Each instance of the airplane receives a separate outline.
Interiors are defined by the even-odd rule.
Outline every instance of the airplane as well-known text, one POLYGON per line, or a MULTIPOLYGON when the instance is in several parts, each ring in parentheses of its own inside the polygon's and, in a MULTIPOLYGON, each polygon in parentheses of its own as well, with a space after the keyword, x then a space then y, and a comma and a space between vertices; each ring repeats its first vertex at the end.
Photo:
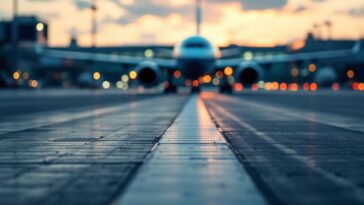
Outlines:
MULTIPOLYGON (((208 40, 200 34, 201 26, 201 16, 202 12, 201 5, 201 0, 196 0, 196 35, 187 38, 173 48, 173 59, 144 58, 142 57, 129 57, 117 55, 88 52, 58 51, 60 50, 45 49, 42 55, 46 57, 68 59, 112 63, 135 66, 139 83, 147 87, 151 87, 159 85, 162 80, 162 69, 168 69, 167 84, 164 90, 165 93, 173 92, 177 92, 177 87, 173 82, 172 78, 174 70, 179 70, 184 78, 193 82, 191 86, 191 93, 200 92, 199 78, 207 74, 215 73, 219 69, 223 69, 230 66, 233 70, 235 81, 247 85, 251 85, 261 80, 264 75, 264 66, 279 63, 285 63, 303 61, 313 61, 323 59, 329 59, 352 56, 358 54, 361 49, 361 41, 356 42, 352 49, 335 50, 304 53, 285 54, 256 59, 248 61, 241 58, 222 59, 224 52, 221 51, 208 40)), ((226 81, 220 84, 220 93, 226 92, 232 93, 232 85, 226 81)))

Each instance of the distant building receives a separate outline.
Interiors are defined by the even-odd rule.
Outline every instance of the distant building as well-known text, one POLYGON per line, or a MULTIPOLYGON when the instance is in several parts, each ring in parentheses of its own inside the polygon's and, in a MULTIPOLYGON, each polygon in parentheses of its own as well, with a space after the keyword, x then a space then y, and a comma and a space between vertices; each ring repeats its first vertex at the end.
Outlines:
POLYGON ((324 40, 315 38, 311 33, 308 33, 307 37, 303 42, 302 47, 295 50, 297 52, 302 52, 317 51, 330 50, 334 50, 351 49, 359 39, 357 40, 342 40, 338 39, 332 40, 324 40))
MULTIPOLYGON (((363 45, 364 39, 350 40, 343 39, 327 40, 320 39, 315 37, 312 33, 308 33, 307 38, 303 40, 299 40, 292 43, 289 47, 291 52, 296 53, 306 53, 318 51, 350 50, 359 45, 357 41, 361 41, 361 47, 358 53, 354 53, 351 55, 345 57, 341 57, 325 59, 312 59, 309 61, 300 61, 294 62, 293 67, 300 69, 300 73, 305 74, 309 73, 307 69, 310 65, 319 69, 316 71, 325 70, 332 70, 329 72, 335 73, 338 82, 343 83, 349 81, 360 81, 360 82, 364 80, 364 72, 362 68, 364 67, 364 47, 363 45), (351 78, 348 78, 347 73, 352 70, 355 74, 355 77, 351 78)), ((306 80, 308 79, 302 76, 301 80, 306 80)), ((305 76, 310 77, 310 74, 305 76)))
POLYGON ((48 41, 48 25, 34 16, 20 16, 15 19, 10 21, 4 21, 0 22, 0 46, 4 45, 9 44, 17 38, 19 45, 32 43, 31 44, 37 43, 38 44, 46 45, 48 41), (13 28, 14 22, 16 26, 15 32, 13 28))
POLYGON ((72 36, 70 40, 70 45, 69 46, 70 48, 74 48, 78 47, 78 42, 76 37, 74 36, 72 36))
POLYGON ((14 80, 12 76, 14 72, 25 72, 27 77, 32 70, 32 69, 38 65, 37 51, 43 46, 47 46, 48 40, 48 24, 40 20, 34 16, 19 16, 12 20, 8 21, 1 21, 0 24, 0 87, 8 86, 21 87, 25 86, 27 83, 25 79, 18 80, 14 80))

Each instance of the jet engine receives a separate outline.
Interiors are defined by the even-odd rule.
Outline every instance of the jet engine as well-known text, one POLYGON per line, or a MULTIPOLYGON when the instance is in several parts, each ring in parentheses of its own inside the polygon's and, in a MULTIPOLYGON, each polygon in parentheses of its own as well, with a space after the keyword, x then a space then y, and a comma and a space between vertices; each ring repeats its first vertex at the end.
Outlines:
POLYGON ((236 81, 241 83, 245 85, 251 85, 255 83, 256 83, 263 78, 263 71, 262 67, 257 64, 253 62, 242 62, 238 67, 235 73, 235 77, 236 81))
POLYGON ((143 86, 147 87, 151 87, 155 86, 159 84, 161 80, 162 74, 161 70, 160 70, 158 65, 154 62, 150 61, 146 61, 139 63, 136 68, 136 72, 138 73, 138 80, 143 86))
POLYGON ((338 75, 334 68, 330 67, 323 67, 319 69, 318 70, 314 77, 315 82, 316 82, 321 86, 330 86, 338 80, 338 75))

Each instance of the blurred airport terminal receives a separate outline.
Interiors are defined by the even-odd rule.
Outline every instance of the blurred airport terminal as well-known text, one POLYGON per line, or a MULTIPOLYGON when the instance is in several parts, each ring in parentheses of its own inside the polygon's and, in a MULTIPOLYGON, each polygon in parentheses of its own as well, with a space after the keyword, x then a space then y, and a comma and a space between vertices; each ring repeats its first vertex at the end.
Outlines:
MULTIPOLYGON (((89 61, 79 61, 71 59, 50 58, 43 55, 43 51, 48 48, 48 39, 53 37, 48 32, 49 25, 35 16, 18 16, 13 20, 0 22, 0 88, 64 88, 87 87, 108 89, 113 87, 123 89, 137 86, 135 68, 125 65, 119 65, 89 61)), ((265 74, 262 80, 251 86, 253 90, 263 89, 274 90, 280 89, 284 90, 289 89, 293 90, 302 89, 310 90, 319 87, 331 87, 335 89, 344 88, 358 90, 364 90, 364 54, 362 51, 357 55, 326 60, 317 59, 294 61, 287 63, 264 64, 265 74)), ((246 61, 258 59, 269 59, 281 54, 350 49, 354 48, 356 44, 363 40, 333 40, 329 37, 319 37, 313 33, 308 33, 307 38, 303 40, 294 42, 292 44, 273 47, 251 47, 236 45, 221 48, 222 52, 227 51, 229 57, 240 58, 246 61)), ((163 46, 153 45, 139 46, 81 47, 77 44, 77 37, 70 37, 69 47, 52 47, 53 50, 70 51, 91 51, 96 53, 143 57, 151 58, 155 57, 168 59, 172 57, 172 46, 163 46)), ((209 85, 218 85, 222 70, 216 70, 216 76, 207 76, 201 79, 202 83, 209 85)), ((175 80, 178 85, 188 84, 177 71, 174 75, 175 80)), ((244 89, 238 82, 234 87, 238 90, 244 89)), ((233 84, 235 79, 230 79, 233 84)))

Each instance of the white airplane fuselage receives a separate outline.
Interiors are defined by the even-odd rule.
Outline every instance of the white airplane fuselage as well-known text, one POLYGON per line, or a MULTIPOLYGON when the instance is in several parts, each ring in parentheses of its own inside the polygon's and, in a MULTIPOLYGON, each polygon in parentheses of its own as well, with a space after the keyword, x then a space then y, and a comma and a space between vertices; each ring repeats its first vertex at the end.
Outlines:
POLYGON ((177 66, 180 70, 184 78, 191 80, 196 80, 200 77, 207 73, 211 73, 215 67, 216 60, 220 57, 220 50, 216 47, 206 39, 198 35, 184 39, 180 44, 178 44, 174 49, 173 56, 177 62, 177 66))

